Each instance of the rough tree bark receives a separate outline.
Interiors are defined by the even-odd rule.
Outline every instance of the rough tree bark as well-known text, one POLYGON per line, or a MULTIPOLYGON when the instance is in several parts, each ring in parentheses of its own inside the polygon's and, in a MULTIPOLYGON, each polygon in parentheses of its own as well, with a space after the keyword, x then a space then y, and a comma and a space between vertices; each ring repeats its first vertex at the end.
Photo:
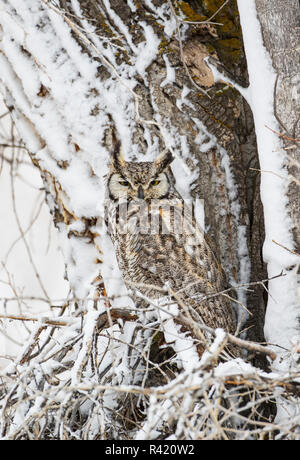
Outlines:
MULTIPOLYGON (((253 121, 249 107, 236 90, 224 83, 214 85, 213 78, 203 59, 210 55, 219 60, 225 70, 243 85, 247 86, 247 70, 236 3, 228 2, 222 9, 223 1, 188 2, 174 3, 173 13, 168 2, 160 1, 135 7, 121 0, 111 2, 79 1, 75 9, 74 3, 65 0, 60 3, 60 11, 51 10, 51 3, 33 1, 28 3, 29 16, 25 17, 22 11, 13 13, 13 2, 2 2, 13 19, 20 22, 26 33, 30 23, 36 22, 42 40, 49 21, 65 21, 65 28, 69 28, 73 40, 80 45, 82 54, 97 65, 97 79, 103 85, 115 75, 101 54, 96 54, 82 32, 89 20, 104 44, 114 43, 115 66, 126 65, 133 72, 134 53, 147 42, 150 32, 155 37, 157 50, 146 69, 134 73, 134 91, 139 97, 139 121, 133 111, 130 116, 132 142, 141 156, 149 148, 149 144, 157 143, 160 149, 165 147, 166 140, 158 126, 158 121, 167 134, 167 141, 176 153, 193 170, 192 197, 204 198, 207 227, 226 270, 230 282, 236 284, 265 279, 266 275, 260 254, 264 236, 262 211, 259 195, 259 174, 248 169, 258 167, 253 121), (211 20, 224 25, 205 24, 182 24, 182 21, 206 21, 220 8, 219 13, 211 20), (166 63, 175 70, 175 81, 166 80, 166 63), (168 35, 162 24, 168 20, 173 32, 168 35), (197 85, 206 89, 209 95, 205 95, 197 85), (178 16, 176 29, 174 14, 178 16), (38 4, 39 16, 34 9, 38 4)), ((42 68, 25 36, 20 42, 14 41, 24 61, 31 61, 32 77, 38 80, 37 91, 28 98, 27 114, 16 97, 15 91, 7 80, 3 79, 8 105, 29 124, 39 139, 40 146, 46 146, 42 154, 36 155, 38 149, 30 147, 33 160, 43 176, 56 225, 64 224, 66 233, 70 235, 68 229, 77 217, 82 220, 84 230, 75 234, 77 238, 95 240, 96 234, 92 229, 98 214, 96 209, 88 215, 79 216, 72 204, 72 195, 66 201, 66 191, 62 180, 43 166, 43 155, 52 155, 60 171, 68 171, 70 161, 63 158, 59 160, 48 140, 49 134, 37 127, 35 106, 42 106, 44 101, 53 101, 60 112, 59 118, 68 124, 68 115, 63 113, 51 86, 51 75, 47 69, 49 84, 43 84, 41 76, 42 68)), ((93 107, 88 117, 107 119, 105 129, 97 141, 100 147, 110 152, 112 131, 118 127, 110 108, 103 105, 101 92, 90 83, 89 94, 77 93, 77 97, 93 99, 93 107)), ((248 308, 252 313, 249 336, 258 340, 263 340, 262 332, 264 311, 263 288, 256 286, 249 297, 248 308)), ((90 158, 86 147, 77 140, 80 123, 65 128, 65 147, 69 156, 90 158)), ((22 88, 25 75, 20 75, 11 57, 8 44, 2 48, 2 58, 8 61, 12 72, 22 88)), ((61 38, 61 48, 56 51, 67 59, 72 59, 61 38)), ((77 80, 84 79, 83 73, 79 70, 77 80)), ((74 86, 73 80, 63 83, 74 86)), ((87 35, 91 42, 95 36, 87 35)), ((9 40, 4 27, 4 37, 9 40)))
MULTIPOLYGON (((299 2, 295 0, 284 2, 279 0, 271 3, 261 0, 256 0, 256 6, 257 16, 260 23, 263 41, 266 48, 275 79, 271 86, 273 93, 273 115, 276 126, 273 130, 275 141, 269 155, 280 154, 282 164, 281 169, 285 178, 279 173, 278 177, 281 183, 282 190, 281 194, 283 206, 277 202, 273 204, 263 198, 264 213, 267 217, 274 206, 280 208, 281 218, 283 223, 281 233, 273 238, 275 227, 266 216, 266 226, 265 257, 268 264, 268 272, 270 277, 275 271, 285 273, 286 278, 280 288, 276 287, 276 283, 270 282, 270 292, 274 294, 269 296, 266 320, 265 331, 267 340, 280 344, 289 349, 291 342, 299 340, 299 319, 300 315, 298 286, 299 280, 299 210, 299 122, 300 118, 299 89, 299 29, 300 9, 299 2), (277 318, 277 325, 268 323, 270 317, 277 318), (284 239, 286 245, 281 245, 284 239)), ((266 167, 272 171, 261 172, 266 175, 274 174, 273 168, 266 167)), ((270 130, 270 126, 265 126, 265 130, 270 130)))

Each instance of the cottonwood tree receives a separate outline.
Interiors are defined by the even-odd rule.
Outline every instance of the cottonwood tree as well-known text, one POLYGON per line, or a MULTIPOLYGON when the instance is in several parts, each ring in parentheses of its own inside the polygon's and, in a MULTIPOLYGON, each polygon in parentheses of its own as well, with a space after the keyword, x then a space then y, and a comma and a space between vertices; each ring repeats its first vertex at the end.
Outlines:
POLYGON ((24 145, 43 180, 47 201, 58 231, 72 293, 58 316, 51 316, 38 322, 17 362, 6 370, 2 388, 2 436, 8 438, 151 438, 175 435, 179 439, 246 437, 249 430, 260 436, 261 426, 272 438, 275 431, 283 437, 291 435, 298 422, 297 386, 290 375, 288 383, 281 379, 280 361, 284 352, 292 370, 296 365, 299 305, 297 287, 299 242, 298 165, 297 160, 299 105, 297 59, 297 25, 299 6, 296 0, 268 2, 260 0, 149 1, 97 0, 26 1, 1 0, 0 82, 2 94, 24 145), (121 139, 126 159, 151 160, 163 149, 170 149, 175 157, 172 168, 178 187, 184 198, 204 199, 205 227, 225 270, 231 288, 228 292, 236 307, 242 339, 240 346, 250 354, 238 362, 238 369, 219 367, 215 375, 212 366, 227 340, 237 340, 217 330, 210 352, 198 357, 190 332, 195 333, 195 325, 169 317, 168 339, 159 319, 135 308, 126 294, 103 223, 104 180, 115 136, 121 139), (293 403, 294 416, 287 425, 274 422, 274 391, 293 403), (265 356, 276 362, 277 373, 270 377, 260 369, 267 370, 265 356), (264 342, 264 326, 269 341, 282 347, 266 348, 257 346, 252 342, 264 342), (239 389, 247 396, 236 400, 239 389))

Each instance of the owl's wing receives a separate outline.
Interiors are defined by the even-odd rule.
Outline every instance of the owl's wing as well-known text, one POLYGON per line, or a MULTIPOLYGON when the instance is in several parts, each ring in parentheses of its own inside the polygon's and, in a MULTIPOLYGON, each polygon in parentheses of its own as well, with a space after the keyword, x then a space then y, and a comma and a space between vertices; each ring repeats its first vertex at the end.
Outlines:
POLYGON ((164 208, 160 211, 160 215, 162 222, 160 229, 163 235, 165 230, 166 240, 173 241, 173 248, 182 248, 180 260, 183 256, 192 268, 195 278, 199 277, 207 281, 207 287, 208 291, 213 290, 217 292, 225 288, 226 282, 224 271, 214 252, 207 236, 204 231, 195 219, 193 207, 182 200, 177 199, 172 201, 172 206, 164 208))
POLYGON ((160 215, 162 220, 161 229, 169 230, 157 237, 158 247, 157 258, 161 260, 161 264, 156 265, 156 274, 160 279, 162 284, 170 283, 177 296, 181 299, 184 304, 196 311, 200 316, 204 323, 212 327, 223 327, 226 331, 235 332, 235 320, 230 300, 222 295, 215 295, 227 288, 225 274, 221 266, 204 234, 203 229, 197 224, 191 207, 185 207, 183 202, 178 201, 177 205, 161 211, 160 215), (182 214, 181 225, 178 215, 182 214), (183 205, 185 214, 181 213, 183 205))

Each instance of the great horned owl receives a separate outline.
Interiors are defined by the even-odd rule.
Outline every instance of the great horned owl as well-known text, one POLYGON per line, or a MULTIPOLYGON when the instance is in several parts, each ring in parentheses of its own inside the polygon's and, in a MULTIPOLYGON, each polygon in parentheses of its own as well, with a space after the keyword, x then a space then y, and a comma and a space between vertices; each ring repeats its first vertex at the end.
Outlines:
POLYGON ((106 218, 109 233, 115 247, 118 263, 125 282, 129 289, 150 299, 156 300, 163 296, 164 289, 169 290, 176 302, 193 313, 206 325, 215 328, 220 327, 231 333, 235 332, 235 321, 232 307, 228 297, 213 295, 223 290, 225 286, 224 273, 201 229, 196 222, 191 208, 187 206, 175 187, 175 181, 170 166, 173 158, 170 152, 163 153, 153 162, 126 162, 120 152, 120 144, 118 141, 112 154, 110 169, 107 179, 106 218))

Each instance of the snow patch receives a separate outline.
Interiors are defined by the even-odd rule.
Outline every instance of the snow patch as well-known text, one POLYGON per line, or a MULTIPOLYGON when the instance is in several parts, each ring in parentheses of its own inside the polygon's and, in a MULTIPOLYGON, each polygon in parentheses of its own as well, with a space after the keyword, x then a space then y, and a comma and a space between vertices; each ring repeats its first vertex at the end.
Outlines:
POLYGON ((156 57, 158 49, 160 42, 159 38, 154 34, 152 27, 141 21, 140 24, 144 30, 145 40, 138 45, 137 57, 135 67, 138 73, 144 78, 146 74, 145 72, 146 70, 156 57))

